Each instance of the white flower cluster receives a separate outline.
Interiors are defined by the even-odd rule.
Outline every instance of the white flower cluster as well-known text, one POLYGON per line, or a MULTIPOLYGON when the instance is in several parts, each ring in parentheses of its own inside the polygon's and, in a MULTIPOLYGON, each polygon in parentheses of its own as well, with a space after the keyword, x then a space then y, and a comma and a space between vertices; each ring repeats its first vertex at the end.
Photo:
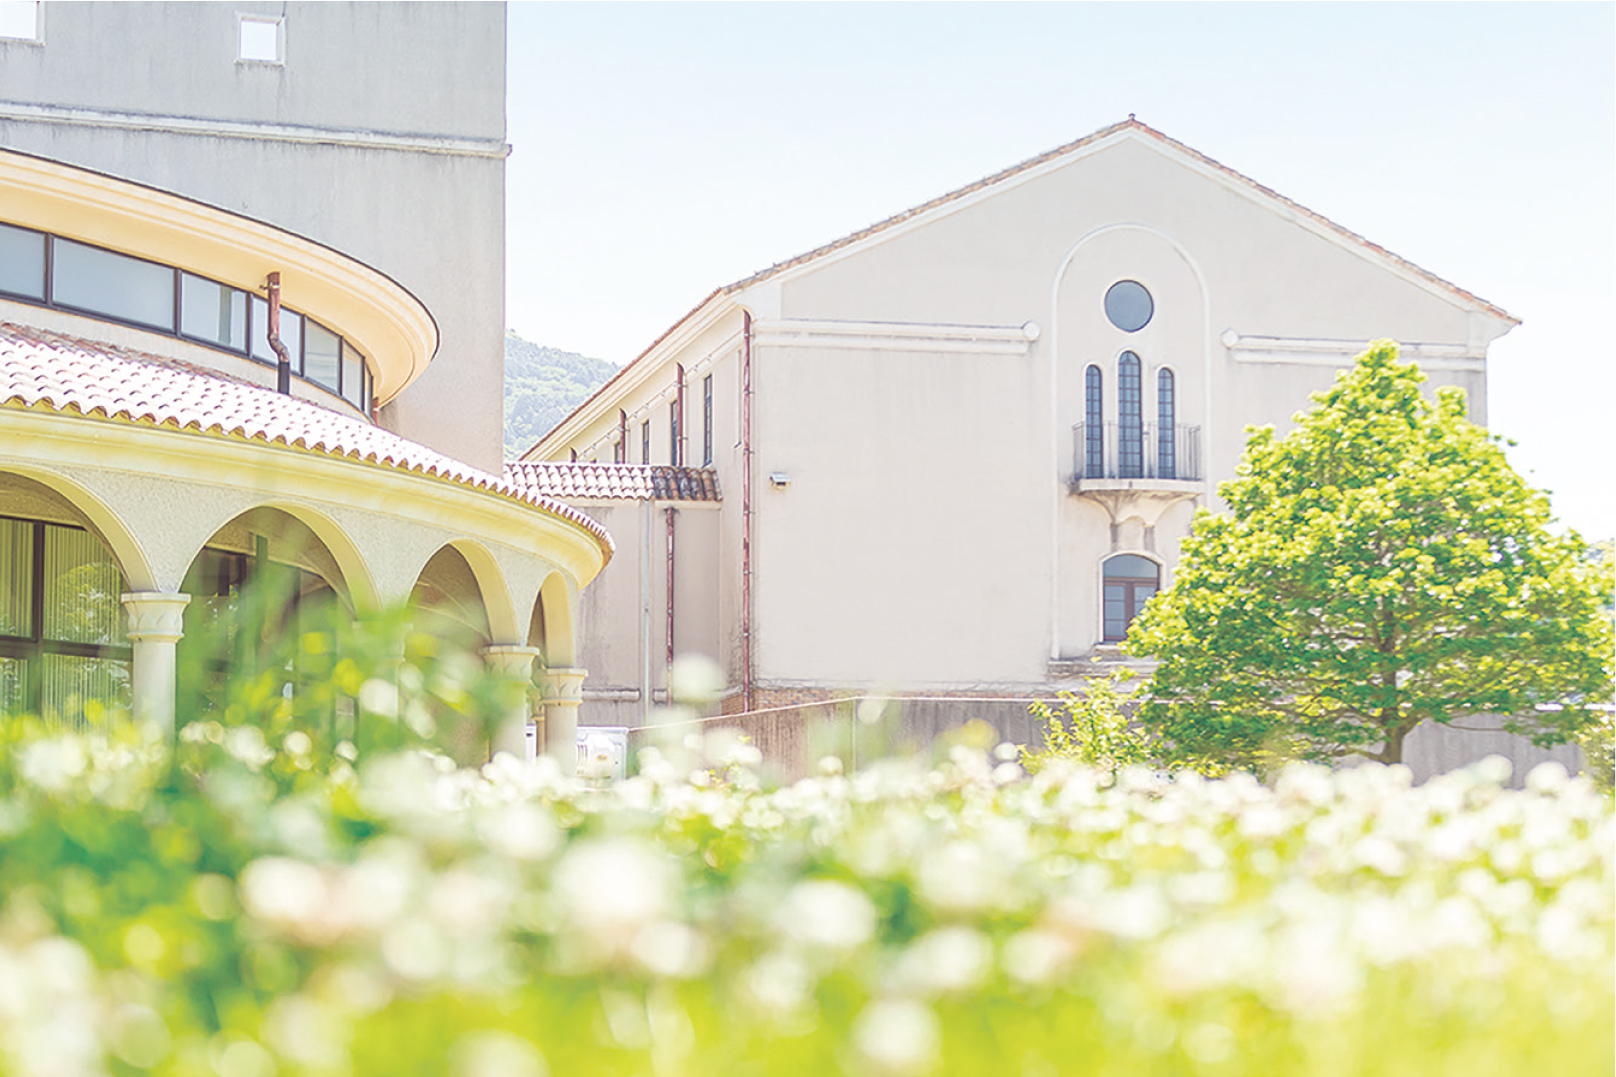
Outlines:
MULTIPOLYGON (((1104 1026, 1147 1052, 1175 1051, 1209 1065, 1240 1049, 1224 1017, 1199 1015, 1207 999, 1241 998, 1284 1021, 1338 1020, 1383 988, 1407 1005, 1484 1028, 1497 1002, 1456 987, 1549 972, 1559 991, 1608 996, 1616 913, 1616 828, 1609 799, 1552 764, 1534 770, 1522 791, 1505 788, 1509 764, 1496 759, 1415 787, 1406 768, 1291 766, 1269 786, 1241 774, 1220 780, 1131 769, 1116 775, 1053 764, 1027 778, 1005 757, 960 750, 941 768, 885 765, 845 775, 835 767, 783 789, 765 790, 739 766, 751 758, 731 742, 688 746, 709 764, 692 780, 665 754, 645 757, 640 774, 610 787, 564 780, 550 765, 500 761, 471 772, 421 752, 368 761, 343 788, 373 829, 346 846, 310 798, 265 806, 264 849, 235 880, 244 933, 314 954, 319 971, 268 1009, 252 1049, 272 1052, 284 1068, 324 1071, 347 1050, 346 1026, 424 989, 517 995, 561 982, 594 992, 599 1018, 573 1034, 657 1054, 659 1071, 675 1072, 700 1049, 695 1027, 751 1027, 773 1037, 835 1035, 838 1063, 872 1074, 924 1075, 949 1055, 953 1015, 986 996, 1030 1007, 1102 997, 1104 1026), (716 1016, 688 1013, 677 987, 696 985, 723 1002, 716 1016)), ((83 955, 62 939, 0 952, 0 1070, 42 1073, 31 1059, 108 1006, 83 955)), ((455 1063, 463 1072, 546 1072, 544 1047, 488 1029, 457 1041, 455 1063)), ((54 747, 20 769, 54 791, 86 768, 54 747)), ((93 1072, 104 1039, 87 1033, 64 1058, 54 1073, 93 1072)), ((206 899, 228 911, 231 894, 206 899)))

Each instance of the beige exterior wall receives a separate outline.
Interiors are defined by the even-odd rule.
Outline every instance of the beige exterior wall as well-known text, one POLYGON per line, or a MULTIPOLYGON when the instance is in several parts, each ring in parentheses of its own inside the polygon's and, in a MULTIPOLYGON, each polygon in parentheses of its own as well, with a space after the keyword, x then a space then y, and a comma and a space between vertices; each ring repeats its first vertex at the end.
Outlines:
MULTIPOLYGON (((970 697, 1044 697, 1068 687, 1102 640, 1101 565, 1113 553, 1137 553, 1159 563, 1167 586, 1196 508, 1217 508, 1216 483, 1233 475, 1249 425, 1288 426, 1372 338, 1397 338, 1434 385, 1463 386, 1474 418, 1484 422, 1486 345, 1513 324, 1504 314, 1242 179, 1148 135, 1125 129, 1115 136, 913 215, 770 275, 721 291, 542 443, 535 456, 607 460, 618 406, 637 414, 672 387, 674 364, 711 369, 718 381, 716 466, 725 499, 715 528, 716 634, 690 649, 720 655, 734 691, 739 688, 745 515, 739 428, 743 310, 751 315, 753 672, 757 707, 800 705, 842 690, 939 697, 917 711, 934 729, 995 708, 970 697), (1103 373, 1106 422, 1116 422, 1118 357, 1127 350, 1141 357, 1144 424, 1157 425, 1157 372, 1173 371, 1178 425, 1200 428, 1200 482, 1140 482, 1106 495, 1071 494, 1075 424, 1085 421, 1084 371, 1093 364, 1103 373), (1156 313, 1143 330, 1125 334, 1104 317, 1103 295, 1117 280, 1138 280, 1152 293, 1156 313)), ((586 601, 585 651, 602 654, 636 637, 623 612, 639 608, 608 593, 626 586, 627 549, 586 601)), ((633 418, 629 461, 640 461, 633 418)))

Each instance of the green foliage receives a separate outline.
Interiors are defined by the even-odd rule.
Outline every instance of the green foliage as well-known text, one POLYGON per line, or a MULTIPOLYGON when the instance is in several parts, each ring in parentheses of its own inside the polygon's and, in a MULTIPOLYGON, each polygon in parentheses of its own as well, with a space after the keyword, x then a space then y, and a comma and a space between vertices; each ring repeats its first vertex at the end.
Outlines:
POLYGON ((1613 1063, 1611 802, 1549 765, 1510 792, 1498 760, 1415 789, 1398 770, 1289 767, 1269 789, 1246 777, 1171 780, 1134 767, 1116 776, 1054 760, 1028 780, 959 745, 937 770, 898 767, 811 779, 771 792, 744 778, 715 787, 710 773, 731 767, 704 741, 690 777, 653 753, 629 782, 596 789, 505 760, 473 772, 423 751, 317 754, 299 729, 277 739, 207 719, 189 723, 174 747, 135 736, 47 736, 25 722, 5 725, 0 753, 0 1072, 15 1077, 73 1074, 480 1075, 977 1075, 1013 1057, 1024 1072, 1179 1074, 1605 1074, 1613 1063))
POLYGON ((1088 678, 1082 693, 1062 692, 1060 708, 1064 716, 1042 700, 1033 702, 1028 709, 1043 727, 1044 745, 1041 751, 1022 748, 1022 764, 1034 773, 1056 759, 1096 767, 1115 775, 1123 768, 1151 762, 1151 741, 1145 730, 1131 724, 1128 712, 1136 701, 1140 688, 1124 689, 1133 671, 1118 670, 1108 679, 1088 678))
POLYGON ((1357 361, 1282 440, 1269 428, 1252 431, 1236 478, 1219 488, 1231 512, 1197 515, 1171 589, 1155 597, 1131 628, 1128 650, 1161 660, 1139 714, 1175 759, 1210 758, 1248 767, 1275 753, 1326 759, 1357 753, 1390 763, 1400 759, 1403 740, 1417 724, 1486 713, 1509 715, 1506 727, 1544 746, 1563 742, 1596 719, 1594 707, 1612 698, 1612 631, 1600 604, 1610 588, 1610 566, 1589 564, 1577 534, 1552 535, 1548 500, 1512 471, 1497 440, 1467 420, 1462 392, 1443 387, 1433 403, 1421 395, 1418 368, 1398 362, 1395 344, 1380 341, 1357 361))
POLYGON ((618 369, 606 361, 535 344, 525 340, 512 331, 505 337, 505 399, 504 446, 507 457, 514 457, 532 446, 614 374, 618 369))

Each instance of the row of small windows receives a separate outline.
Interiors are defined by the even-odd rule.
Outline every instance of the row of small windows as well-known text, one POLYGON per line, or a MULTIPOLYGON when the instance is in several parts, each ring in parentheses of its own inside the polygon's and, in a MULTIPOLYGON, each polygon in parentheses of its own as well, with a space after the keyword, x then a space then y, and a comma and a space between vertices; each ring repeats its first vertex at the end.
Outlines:
MULTIPOLYGON (((237 60, 244 63, 280 65, 284 63, 284 23, 281 17, 237 13, 237 60)), ((0 41, 16 41, 38 43, 43 40, 41 0, 0 0, 0 41)))
MULTIPOLYGON (((1146 464, 1142 374, 1141 360, 1135 352, 1122 352, 1118 360, 1117 413, 1115 445, 1118 456, 1116 476, 1123 478, 1143 478, 1146 464)), ((1088 477, 1106 477, 1106 432, 1103 372, 1098 365, 1090 365, 1085 372, 1084 473, 1088 477)), ((1158 370, 1156 381, 1157 427, 1155 434, 1155 477, 1175 478, 1179 470, 1177 464, 1175 375, 1169 367, 1158 370)))
MULTIPOLYGON (((713 462, 714 442, 713 432, 714 398, 713 375, 704 376, 702 384, 702 437, 701 466, 711 466, 713 462)), ((676 466, 686 465, 681 436, 681 398, 677 396, 668 405, 668 462, 676 466)), ((615 463, 628 463, 628 417, 625 411, 619 410, 619 434, 613 448, 615 463)), ((638 463, 653 464, 652 453, 653 445, 652 420, 648 417, 639 424, 640 456, 638 463)))
MULTIPOLYGON (((29 229, 0 223, 0 295, 155 330, 275 366, 278 360, 267 339, 268 305, 265 299, 180 269, 29 229)), ((281 315, 281 339, 289 351, 292 373, 331 391, 368 413, 372 383, 365 357, 345 339, 307 317, 283 307, 281 315)))

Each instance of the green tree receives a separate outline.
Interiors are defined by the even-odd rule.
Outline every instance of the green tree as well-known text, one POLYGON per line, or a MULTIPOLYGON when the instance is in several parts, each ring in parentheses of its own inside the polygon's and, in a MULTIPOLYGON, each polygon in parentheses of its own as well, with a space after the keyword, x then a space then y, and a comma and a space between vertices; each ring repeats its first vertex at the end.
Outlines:
POLYGON ((1108 770, 1114 775, 1124 767, 1149 763, 1152 757, 1150 738, 1145 731, 1131 724, 1127 712, 1137 697, 1138 687, 1124 687, 1133 674, 1132 670, 1117 670, 1109 679, 1089 678, 1082 693, 1060 692, 1060 712, 1044 701, 1033 701, 1028 710, 1041 723, 1045 743, 1040 751, 1022 747, 1021 762, 1032 773, 1054 760, 1065 760, 1108 770))
POLYGON ((1404 739, 1422 720, 1445 723, 1480 714, 1508 715, 1505 726, 1543 746, 1563 742, 1594 722, 1597 707, 1612 697, 1612 630, 1601 606, 1610 585, 1609 567, 1590 564, 1577 534, 1553 535, 1548 499, 1509 468, 1499 441, 1467 420, 1462 390, 1440 388, 1433 403, 1421 395, 1419 369, 1398 361, 1395 343, 1374 343, 1282 440, 1269 428, 1252 430, 1236 478, 1219 488, 1231 512, 1197 515, 1172 588, 1158 595, 1137 619, 1126 643, 1130 652, 1160 659, 1139 714, 1173 758, 1259 766, 1270 753, 1325 759, 1356 753, 1388 763, 1401 761, 1404 739))

